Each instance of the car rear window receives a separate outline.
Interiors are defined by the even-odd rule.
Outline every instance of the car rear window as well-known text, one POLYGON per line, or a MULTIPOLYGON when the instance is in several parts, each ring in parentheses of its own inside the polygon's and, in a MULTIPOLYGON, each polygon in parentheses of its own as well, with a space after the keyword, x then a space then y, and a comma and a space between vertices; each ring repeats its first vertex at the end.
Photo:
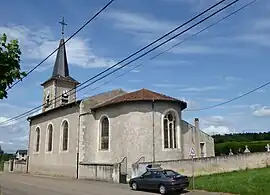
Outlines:
POLYGON ((170 177, 179 175, 179 174, 171 170, 164 170, 163 173, 166 177, 170 177))

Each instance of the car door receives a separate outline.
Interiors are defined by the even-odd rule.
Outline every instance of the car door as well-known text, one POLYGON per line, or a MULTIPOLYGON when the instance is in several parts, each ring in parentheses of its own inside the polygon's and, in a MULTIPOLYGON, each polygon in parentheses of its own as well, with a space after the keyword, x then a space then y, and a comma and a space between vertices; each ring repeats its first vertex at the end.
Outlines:
POLYGON ((151 174, 147 175, 144 179, 145 184, 146 184, 145 188, 151 190, 158 189, 157 187, 159 183, 160 178, 158 172, 152 171, 151 170, 151 174))
POLYGON ((152 183, 153 175, 151 171, 148 171, 142 175, 138 183, 139 187, 143 189, 152 189, 152 185, 153 185, 152 183))

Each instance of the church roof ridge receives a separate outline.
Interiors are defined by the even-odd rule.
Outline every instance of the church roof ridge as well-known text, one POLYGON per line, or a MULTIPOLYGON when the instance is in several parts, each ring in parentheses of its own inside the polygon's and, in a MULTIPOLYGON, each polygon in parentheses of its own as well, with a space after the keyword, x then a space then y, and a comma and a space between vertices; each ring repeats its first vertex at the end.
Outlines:
POLYGON ((186 102, 180 100, 163 94, 156 92, 150 90, 145 88, 142 88, 142 89, 120 95, 104 102, 93 107, 93 109, 96 109, 102 107, 108 106, 114 104, 125 102, 138 101, 168 101, 177 102, 181 104, 182 104, 182 108, 185 109, 187 104, 186 102))
POLYGON ((88 98, 92 98, 102 95, 107 94, 111 92, 118 91, 126 93, 122 88, 116 88, 118 89, 114 89, 109 91, 99 93, 92 96, 86 97, 88 98))

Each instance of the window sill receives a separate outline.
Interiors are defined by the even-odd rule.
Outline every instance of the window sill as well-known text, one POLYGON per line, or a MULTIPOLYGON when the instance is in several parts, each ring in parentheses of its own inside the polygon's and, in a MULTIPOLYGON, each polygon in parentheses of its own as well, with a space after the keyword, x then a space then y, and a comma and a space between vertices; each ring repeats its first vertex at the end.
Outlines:
POLYGON ((104 149, 103 149, 99 149, 98 152, 110 152, 109 148, 108 150, 104 149))
POLYGON ((181 151, 181 149, 179 148, 163 148, 162 151, 181 151))
POLYGON ((70 151, 68 150, 60 150, 60 153, 68 153, 70 151))

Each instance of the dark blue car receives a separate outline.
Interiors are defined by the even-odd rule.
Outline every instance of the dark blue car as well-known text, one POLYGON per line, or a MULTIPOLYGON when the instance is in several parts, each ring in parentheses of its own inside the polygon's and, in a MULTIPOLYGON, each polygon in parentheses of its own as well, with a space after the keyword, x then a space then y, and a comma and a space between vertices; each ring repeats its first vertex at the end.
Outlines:
POLYGON ((159 190, 160 194, 165 194, 172 191, 182 191, 189 186, 189 181, 187 176, 184 176, 172 170, 166 169, 148 169, 144 174, 139 177, 133 178, 129 181, 129 183, 130 187, 134 190, 138 190, 142 189, 149 190, 159 190))

